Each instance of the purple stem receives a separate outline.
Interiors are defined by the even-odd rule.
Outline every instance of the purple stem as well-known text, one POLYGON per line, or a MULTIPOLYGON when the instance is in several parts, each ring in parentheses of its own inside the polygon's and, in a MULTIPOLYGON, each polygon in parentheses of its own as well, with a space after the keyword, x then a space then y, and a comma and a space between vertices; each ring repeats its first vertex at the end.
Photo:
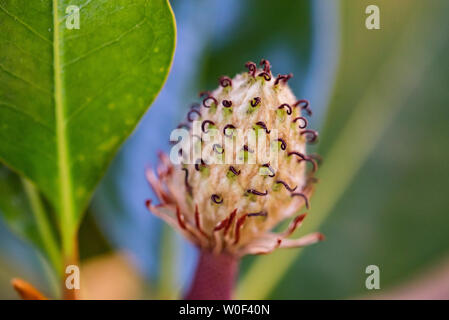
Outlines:
POLYGON ((230 300, 232 297, 233 290, 238 270, 238 258, 225 253, 217 255, 203 249, 200 254, 193 281, 189 290, 185 297, 188 300, 230 300))

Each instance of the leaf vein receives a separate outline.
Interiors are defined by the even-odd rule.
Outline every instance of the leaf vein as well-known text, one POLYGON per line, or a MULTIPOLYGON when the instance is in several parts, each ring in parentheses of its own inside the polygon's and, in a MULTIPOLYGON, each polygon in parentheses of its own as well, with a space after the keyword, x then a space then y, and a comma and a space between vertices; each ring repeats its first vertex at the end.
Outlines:
POLYGON ((42 122, 34 117, 33 115, 27 112, 26 112, 18 107, 16 105, 5 102, 0 101, 0 106, 2 106, 8 109, 23 115, 30 118, 32 121, 41 126, 45 129, 49 131, 53 134, 54 132, 53 128, 52 128, 43 122, 42 122))
POLYGON ((39 56, 36 55, 31 52, 24 49, 17 45, 17 43, 11 41, 5 40, 3 43, 12 45, 13 46, 23 53, 30 56, 32 58, 44 64, 51 65, 53 65, 47 61, 43 59, 39 56))
POLYGON ((80 61, 86 58, 92 54, 105 48, 119 42, 120 40, 135 29, 142 25, 146 20, 145 16, 142 20, 132 27, 124 32, 116 38, 112 40, 106 42, 90 50, 84 54, 79 56, 76 58, 62 65, 62 68, 64 68, 75 63, 80 61))
MULTIPOLYGON (((90 100, 85 103, 82 105, 77 109, 70 114, 66 119, 66 125, 78 114, 84 109, 88 107, 91 103, 92 102, 102 95, 106 90, 118 84, 120 80, 124 78, 130 74, 130 72, 126 73, 122 73, 117 77, 108 82, 104 87, 97 91, 100 92, 90 100)), ((150 56, 152 52, 148 52, 140 61, 138 61, 136 65, 139 65, 146 61, 150 56)))
POLYGON ((9 17, 23 26, 28 30, 38 37, 46 42, 51 44, 52 42, 48 39, 46 38, 29 25, 13 14, 11 13, 4 7, 0 4, 0 9, 6 13, 9 17))
POLYGON ((26 79, 17 74, 16 74, 11 71, 7 69, 1 64, 0 65, 0 69, 4 71, 4 72, 17 79, 22 81, 40 91, 47 94, 52 95, 52 93, 48 90, 38 86, 34 83, 33 82, 26 79))

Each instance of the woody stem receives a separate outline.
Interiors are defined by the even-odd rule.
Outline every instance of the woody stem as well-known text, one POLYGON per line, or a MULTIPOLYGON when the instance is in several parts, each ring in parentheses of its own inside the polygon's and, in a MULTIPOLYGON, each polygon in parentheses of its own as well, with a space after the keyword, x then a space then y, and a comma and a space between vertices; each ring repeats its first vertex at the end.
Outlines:
POLYGON ((201 250, 199 259, 191 286, 185 298, 188 300, 231 300, 234 286, 238 272, 238 265, 239 259, 233 256, 224 253, 217 255, 205 250, 201 250))

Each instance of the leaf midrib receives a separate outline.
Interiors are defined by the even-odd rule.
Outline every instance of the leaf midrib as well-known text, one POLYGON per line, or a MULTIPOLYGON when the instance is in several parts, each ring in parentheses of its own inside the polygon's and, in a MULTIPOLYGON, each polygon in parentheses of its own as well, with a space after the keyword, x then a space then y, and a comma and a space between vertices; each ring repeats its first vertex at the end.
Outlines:
POLYGON ((59 201, 60 205, 57 209, 61 218, 60 224, 63 252, 66 259, 70 258, 72 254, 75 229, 73 222, 74 218, 74 211, 72 193, 72 183, 69 165, 69 160, 65 120, 65 107, 63 93, 62 76, 61 69, 60 34, 58 14, 58 0, 53 0, 53 65, 54 87, 54 97, 55 109, 56 129, 58 172, 59 190, 59 201))

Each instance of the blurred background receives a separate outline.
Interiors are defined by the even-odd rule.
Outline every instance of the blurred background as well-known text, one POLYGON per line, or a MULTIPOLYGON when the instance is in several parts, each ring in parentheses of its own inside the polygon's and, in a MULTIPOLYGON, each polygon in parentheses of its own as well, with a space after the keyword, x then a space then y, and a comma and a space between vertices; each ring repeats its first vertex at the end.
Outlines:
MULTIPOLYGON (((318 174, 320 182, 311 201, 312 208, 304 226, 304 232, 319 230, 326 235, 326 241, 303 250, 290 250, 266 256, 244 258, 237 294, 239 298, 300 299, 390 298, 422 298, 449 299, 449 31, 449 2, 445 0, 400 0, 282 1, 260 0, 192 1, 172 0, 178 28, 177 46, 172 70, 162 91, 133 134, 123 146, 97 190, 80 230, 80 253, 83 264, 81 282, 87 298, 179 298, 187 287, 196 262, 197 251, 146 210, 144 202, 153 195, 144 178, 145 167, 156 164, 156 151, 169 149, 168 138, 171 131, 183 117, 192 103, 198 101, 197 92, 215 88, 221 75, 233 76, 245 70, 244 63, 265 58, 271 62, 273 73, 293 73, 294 77, 289 83, 297 97, 310 100, 313 113, 310 127, 320 130, 320 142, 311 148, 324 158, 318 174), (374 4, 380 8, 380 30, 369 30, 365 27, 366 7, 374 4), (367 290, 365 267, 376 264, 380 270, 380 290, 367 290)), ((58 290, 45 262, 31 245, 18 238, 0 220, 0 298, 17 298, 8 282, 13 277, 23 277, 50 295, 58 290)), ((2 178, 13 175, 3 168, 0 173, 2 178)))

